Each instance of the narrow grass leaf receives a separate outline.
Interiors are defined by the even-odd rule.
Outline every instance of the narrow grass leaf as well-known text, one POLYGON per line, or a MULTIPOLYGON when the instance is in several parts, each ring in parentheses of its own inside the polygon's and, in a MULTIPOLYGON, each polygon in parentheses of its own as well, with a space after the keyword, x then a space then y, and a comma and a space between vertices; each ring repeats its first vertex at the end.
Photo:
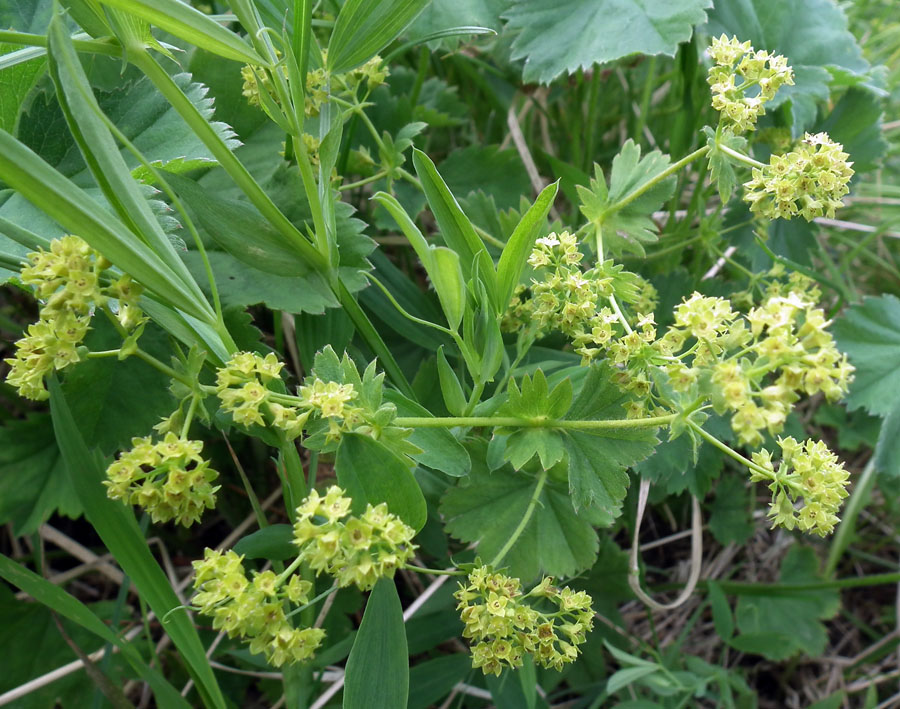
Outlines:
POLYGON ((123 570, 133 581, 141 596, 159 618, 165 618, 164 627, 178 650, 200 693, 205 706, 225 709, 225 702, 193 623, 185 610, 172 611, 181 605, 166 576, 152 555, 131 509, 120 503, 109 499, 102 484, 104 473, 102 464, 88 449, 78 429, 58 382, 53 378, 49 383, 51 411, 55 434, 71 477, 72 482, 88 520, 123 570))
POLYGON ((382 0, 376 3, 369 0, 348 0, 343 6, 338 16, 328 49, 328 68, 333 73, 343 73, 365 62, 394 40, 415 18, 431 0, 382 0))
POLYGON ((4 555, 0 555, 0 577, 28 594, 37 601, 64 617, 78 624, 107 642, 117 646, 140 677, 150 685, 159 706, 173 707, 188 709, 190 706, 174 687, 166 681, 159 671, 147 665, 131 643, 120 638, 87 607, 81 601, 57 586, 10 559, 4 555))
POLYGON ((264 66, 268 64, 239 37, 206 15, 187 4, 178 0, 98 0, 104 5, 122 10, 142 18, 177 37, 185 40, 201 49, 226 58, 243 63, 264 66))

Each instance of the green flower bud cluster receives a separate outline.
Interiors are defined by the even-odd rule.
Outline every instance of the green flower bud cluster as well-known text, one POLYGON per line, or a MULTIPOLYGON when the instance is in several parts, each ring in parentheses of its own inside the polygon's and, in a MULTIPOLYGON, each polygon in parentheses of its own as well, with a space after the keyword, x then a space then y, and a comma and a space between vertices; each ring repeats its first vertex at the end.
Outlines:
POLYGON ((243 558, 232 551, 223 552, 206 549, 204 559, 193 562, 195 574, 193 603, 203 615, 212 617, 214 629, 224 631, 229 637, 249 640, 249 650, 254 653, 263 653, 269 663, 276 667, 310 659, 325 637, 325 631, 318 628, 295 628, 284 610, 287 603, 302 605, 308 604, 313 585, 296 574, 284 578, 271 571, 253 572, 253 579, 248 579, 242 563, 243 558))
POLYGON ((230 413, 236 423, 246 426, 269 424, 281 430, 291 439, 301 436, 310 411, 300 411, 296 406, 285 405, 273 400, 276 393, 268 386, 280 381, 280 372, 284 365, 272 352, 264 357, 252 352, 238 352, 217 372, 216 392, 224 410, 230 413))
POLYGON ((773 527, 778 526, 791 530, 796 527, 805 532, 812 532, 823 537, 833 532, 835 524, 840 521, 837 513, 843 500, 848 494, 846 489, 849 479, 849 474, 835 456, 823 442, 810 440, 800 444, 793 437, 778 439, 784 457, 776 473, 769 451, 763 450, 753 454, 752 461, 771 474, 765 475, 758 471, 753 471, 751 481, 771 481, 769 487, 773 494, 769 515, 773 522, 773 527), (802 496, 803 506, 797 511, 794 504, 802 496))
POLYGON ((624 271, 623 267, 608 260, 584 272, 580 265, 583 256, 575 236, 566 231, 538 239, 528 261, 541 278, 532 278, 531 288, 520 287, 516 290, 502 324, 507 331, 517 331, 527 327, 535 329, 536 336, 542 336, 553 330, 561 331, 573 341, 577 352, 589 361, 623 331, 620 319, 608 303, 611 296, 615 296, 643 312, 650 312, 655 306, 656 292, 651 284, 636 274, 624 271))
POLYGON ((67 235, 52 241, 49 251, 40 250, 27 256, 30 262, 21 272, 22 283, 35 287, 36 296, 43 302, 38 322, 29 326, 26 336, 16 343, 16 356, 5 361, 11 368, 6 379, 23 397, 34 400, 45 400, 49 395, 44 385, 44 377, 55 370, 60 370, 80 360, 78 346, 87 334, 94 309, 105 305, 110 298, 118 301, 117 317, 125 329, 132 330, 142 322, 142 314, 136 303, 142 289, 125 274, 108 286, 101 285, 100 274, 112 265, 78 236, 67 235))
POLYGON ((585 643, 586 633, 593 628, 592 598, 583 591, 574 591, 568 587, 555 588, 551 577, 546 577, 528 593, 523 594, 520 579, 493 572, 487 565, 475 568, 454 594, 465 628, 462 635, 472 641, 472 664, 487 674, 500 675, 504 667, 516 668, 522 666, 524 654, 531 654, 538 665, 558 670, 577 659, 580 644, 585 643))
MULTIPOLYGON (((369 91, 383 84, 389 74, 389 69, 377 55, 364 64, 341 75, 333 77, 323 67, 307 69, 304 96, 304 112, 308 117, 318 116, 322 105, 329 99, 329 85, 333 79, 344 89, 336 95, 346 98, 354 95, 358 87, 365 83, 369 91)), ((263 68, 246 65, 240 70, 243 81, 242 94, 250 105, 261 106, 260 91, 266 91, 276 104, 278 99, 270 77, 263 68)), ((285 63, 280 63, 277 69, 287 79, 288 71, 285 63)), ((327 57, 327 50, 323 50, 323 63, 327 57)), ((276 56, 280 57, 280 52, 276 51, 276 56)))
POLYGON ((833 141, 824 133, 807 134, 796 149, 783 155, 771 155, 769 164, 761 168, 753 168, 752 179, 744 184, 744 200, 749 202, 751 211, 769 219, 781 218, 790 219, 798 214, 808 221, 822 216, 833 217, 837 208, 843 206, 841 198, 849 192, 848 183, 854 172, 842 145, 833 141))
POLYGON ((738 134, 754 129, 758 118, 765 113, 764 104, 772 99, 781 86, 794 84, 792 69, 784 56, 770 54, 766 51, 755 51, 749 41, 740 43, 735 36, 729 39, 724 35, 713 40, 708 52, 716 65, 709 69, 708 80, 713 95, 712 106, 720 113, 722 122, 729 131, 738 134))
POLYGON ((169 431, 163 439, 155 442, 150 437, 132 438, 132 449, 124 453, 107 468, 105 484, 108 497, 141 507, 149 513, 154 523, 173 521, 186 527, 198 521, 205 510, 215 508, 215 492, 220 488, 210 485, 219 476, 201 456, 203 442, 184 439, 169 431))
POLYGON ((299 559, 308 564, 317 574, 325 572, 335 577, 340 588, 355 585, 363 590, 371 589, 380 578, 389 578, 411 558, 417 546, 411 542, 416 532, 390 512, 384 502, 374 507, 370 503, 360 517, 350 514, 351 501, 339 486, 330 486, 322 498, 315 489, 299 506, 294 531, 294 543, 301 549, 299 559))

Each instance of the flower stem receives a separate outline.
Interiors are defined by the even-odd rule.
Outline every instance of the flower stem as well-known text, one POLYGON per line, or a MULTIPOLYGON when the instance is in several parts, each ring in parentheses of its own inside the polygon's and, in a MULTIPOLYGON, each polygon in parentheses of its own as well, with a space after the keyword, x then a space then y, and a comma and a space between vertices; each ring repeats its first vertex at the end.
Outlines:
POLYGON ((393 422, 396 426, 415 428, 454 427, 458 426, 481 427, 557 428, 571 430, 604 430, 649 428, 669 425, 676 417, 676 413, 662 416, 634 419, 574 420, 542 418, 529 419, 512 417, 398 417, 393 422))
POLYGON ((690 163, 706 154, 711 148, 707 145, 700 148, 674 163, 632 192, 627 195, 607 209, 607 214, 620 210, 653 188, 669 176, 677 172, 690 163))
POLYGON ((490 567, 497 567, 524 531, 530 521, 539 498, 548 477, 548 471, 543 470, 538 477, 534 491, 523 516, 518 525, 504 545, 490 563, 490 567))
POLYGON ((717 149, 736 160, 745 164, 751 167, 760 168, 764 168, 765 164, 754 159, 721 143, 716 143, 717 149))

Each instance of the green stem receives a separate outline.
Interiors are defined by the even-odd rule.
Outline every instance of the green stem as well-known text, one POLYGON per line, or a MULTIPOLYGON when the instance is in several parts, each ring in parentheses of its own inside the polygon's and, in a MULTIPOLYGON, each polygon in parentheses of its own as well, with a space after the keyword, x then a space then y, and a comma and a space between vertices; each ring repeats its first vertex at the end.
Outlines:
POLYGON ((323 257, 301 232, 296 228, 278 208, 211 125, 158 62, 146 50, 130 53, 129 58, 152 82, 206 146, 226 172, 262 214, 298 251, 316 270, 327 271, 327 264, 323 257))
POLYGON ((468 573, 459 569, 434 569, 407 564, 404 568, 407 570, 428 575, 449 576, 464 576, 468 573))
MULTIPOLYGON (((113 40, 74 39, 74 37, 90 37, 85 33, 79 33, 73 36, 73 47, 79 52, 117 56, 121 56, 122 52, 121 46, 113 40)), ((1 30, 0 35, 0 43, 44 47, 48 47, 48 36, 7 30, 1 30)))
POLYGON ((763 168, 767 166, 765 164, 754 159, 721 143, 716 142, 716 146, 718 150, 728 155, 734 159, 749 166, 757 168, 763 168))
POLYGON ((296 558, 275 580, 275 588, 280 587, 294 571, 298 569, 302 563, 302 555, 296 558))
POLYGON ((388 170, 382 170, 371 176, 351 183, 348 183, 339 187, 339 191, 348 191, 371 183, 383 178, 388 174, 388 170))
POLYGON ((187 439, 189 431, 200 397, 195 394, 192 395, 190 404, 186 413, 184 423, 181 432, 181 439, 187 439))
POLYGON ((192 380, 165 364, 142 349, 139 348, 135 350, 134 355, 143 361, 170 377, 192 388, 194 384, 192 380))
POLYGON ((538 477, 534 491, 523 516, 518 525, 509 538, 494 558, 490 563, 490 567, 497 567, 524 531, 530 521, 536 507, 541 493, 548 476, 548 471, 543 470, 538 477))
POLYGON ((666 426, 676 418, 676 414, 635 419, 578 420, 550 419, 529 419, 509 417, 397 417, 393 422, 396 426, 415 428, 455 427, 459 426, 474 427, 556 428, 570 430, 607 430, 648 428, 666 426))
POLYGON ((670 166, 637 189, 624 197, 618 202, 614 204, 606 210, 606 215, 620 210, 650 190, 671 175, 679 171, 684 167, 699 158, 705 155, 711 148, 707 145, 696 150, 670 166))

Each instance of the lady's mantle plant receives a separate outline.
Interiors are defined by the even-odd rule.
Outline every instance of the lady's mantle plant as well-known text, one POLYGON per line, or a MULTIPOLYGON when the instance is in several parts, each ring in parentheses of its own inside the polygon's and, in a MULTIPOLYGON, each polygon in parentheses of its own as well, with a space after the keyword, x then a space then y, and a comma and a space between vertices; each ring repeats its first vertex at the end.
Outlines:
MULTIPOLYGON (((748 468, 750 481, 768 485, 772 525, 824 536, 834 531, 850 476, 824 442, 781 436, 797 403, 816 394, 835 402, 847 393, 854 369, 833 341, 819 285, 807 275, 778 268, 750 279, 748 290, 728 297, 693 292, 659 316, 660 293, 649 280, 626 266, 657 238, 651 215, 673 196, 677 174, 704 156, 722 196, 729 197, 735 170, 749 171, 742 195, 758 228, 769 220, 834 216, 853 176, 848 154, 825 133, 808 134, 762 164, 747 154, 757 126, 779 89, 796 81, 787 59, 725 36, 712 40, 708 81, 719 123, 704 130, 706 144, 675 162, 628 141, 613 161, 608 182, 598 165, 593 179, 577 186, 572 218, 547 223, 558 189, 553 184, 511 216, 504 242, 472 223, 427 155, 413 152, 414 175, 405 169, 407 151, 424 124, 410 121, 393 132, 377 130, 367 110, 389 71, 374 47, 346 39, 339 15, 327 51, 318 47, 296 4, 296 37, 279 42, 250 2, 237 2, 235 12, 249 35, 249 46, 205 25, 226 57, 243 62, 241 94, 273 122, 284 137, 283 205, 275 202, 150 51, 148 27, 125 28, 127 55, 204 143, 247 200, 217 202, 184 170, 160 171, 104 116, 91 91, 78 91, 82 68, 59 18, 49 48, 68 117, 76 114, 113 148, 89 166, 120 171, 118 144, 138 155, 141 176, 163 191, 193 239, 192 262, 208 278, 207 297, 159 229, 140 234, 140 243, 157 245, 152 265, 122 257, 129 239, 107 239, 104 253, 94 247, 99 231, 54 239, 28 254, 19 279, 41 301, 40 318, 17 344, 7 381, 28 399, 48 399, 47 379, 85 359, 134 357, 170 377, 178 407, 105 468, 107 497, 145 511, 153 522, 199 523, 231 476, 213 471, 195 429, 237 430, 276 449, 291 533, 291 556, 262 565, 233 550, 211 550, 194 563, 193 609, 276 668, 308 661, 329 639, 314 610, 321 601, 350 586, 374 595, 399 572, 459 576, 455 598, 474 667, 496 676, 531 659, 542 668, 560 670, 577 660, 595 619, 590 594, 555 581, 588 569, 596 555, 596 528, 611 526, 622 511, 630 479, 626 470, 653 453, 659 431, 716 449, 748 468), (247 249, 215 231, 244 218, 267 223, 259 258, 274 276, 308 279, 331 306, 339 304, 358 336, 341 358, 329 345, 293 380, 278 352, 241 350, 222 306, 215 267, 200 232, 222 238, 223 253, 239 260, 247 249), (359 269, 348 266, 364 237, 347 246, 337 224, 349 220, 341 195, 376 183, 380 223, 394 219, 436 292, 430 315, 408 307, 389 278, 363 270, 401 320, 436 338, 434 366, 442 400, 422 407, 399 362, 353 296, 365 283, 359 269), (563 517, 572 536, 587 539, 588 554, 561 559, 519 553, 549 513, 563 517), (421 533, 427 520, 476 545, 479 556, 439 570, 424 567, 421 533), (516 498, 513 525, 492 541, 474 500, 500 488, 516 498), (151 318, 176 341, 171 365, 142 350, 140 339, 151 318), (408 212, 410 189, 425 194, 443 243, 426 239, 408 212), (83 344, 94 316, 107 318, 121 339, 119 348, 93 351, 83 344), (556 343, 574 357, 568 369, 541 359, 538 347, 556 343), (736 441, 733 447, 709 431, 711 416, 726 418, 736 441), (320 457, 333 465, 339 485, 318 478, 320 457), (352 183, 342 175, 351 160, 369 173, 352 183), (461 471, 439 459, 446 450, 466 461, 461 471), (344 137, 357 129, 366 139, 354 151, 344 137), (301 196, 309 218, 287 218, 301 196), (361 371, 357 366, 363 347, 378 356, 361 371), (437 482, 413 470, 434 468, 437 482)), ((97 178, 105 197, 122 217, 137 197, 97 178)), ((37 200, 27 178, 10 168, 2 178, 37 200)), ((256 496, 242 472, 245 491, 260 515, 256 496)))

